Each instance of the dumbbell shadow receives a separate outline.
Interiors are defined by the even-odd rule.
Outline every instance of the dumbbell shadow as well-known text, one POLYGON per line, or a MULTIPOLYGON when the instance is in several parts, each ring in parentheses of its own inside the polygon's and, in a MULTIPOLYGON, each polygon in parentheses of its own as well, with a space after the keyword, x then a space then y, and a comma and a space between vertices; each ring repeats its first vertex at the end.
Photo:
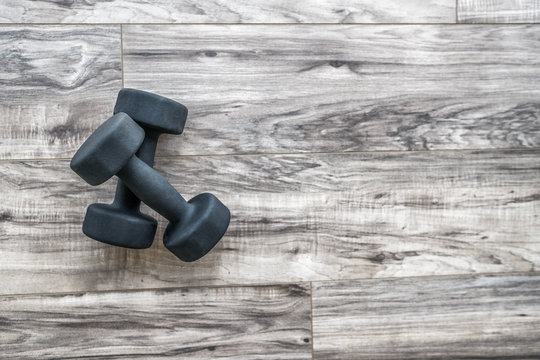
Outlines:
MULTIPOLYGON (((165 231, 163 240, 166 247, 183 261, 193 261, 199 259, 211 250, 225 234, 230 221, 230 211, 214 194, 204 193, 196 196, 188 202, 172 187, 164 177, 135 155, 142 143, 146 132, 125 113, 119 112, 104 123, 87 139, 74 156, 69 166, 90 185, 99 185, 115 175, 141 200, 170 221, 165 231)), ((107 228, 116 226, 111 223, 106 223, 107 228)), ((96 223, 92 226, 103 226, 103 223, 96 223)))

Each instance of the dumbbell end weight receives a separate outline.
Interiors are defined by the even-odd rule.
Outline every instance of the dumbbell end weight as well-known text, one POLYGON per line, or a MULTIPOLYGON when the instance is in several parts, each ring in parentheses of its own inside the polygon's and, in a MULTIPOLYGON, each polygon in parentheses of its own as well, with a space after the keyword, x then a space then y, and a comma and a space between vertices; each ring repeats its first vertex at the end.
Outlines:
POLYGON ((171 99, 155 94, 139 90, 128 88, 120 90, 114 110, 115 114, 122 112, 127 114, 142 126, 151 128, 155 130, 159 133, 174 134, 182 134, 187 117, 188 109, 183 105, 171 99))
POLYGON ((125 113, 118 113, 99 126, 81 146, 73 157, 70 163, 70 168, 92 186, 100 185, 109 179, 122 169, 139 148, 143 142, 145 134, 144 130, 125 113))
POLYGON ((217 197, 209 193, 204 193, 196 196, 188 202, 194 207, 187 217, 176 223, 171 222, 166 229, 163 240, 166 247, 176 256, 183 261, 187 262, 191 262, 199 259, 208 253, 220 240, 226 232, 230 222, 230 211, 217 197))
POLYGON ((125 209, 107 204, 96 203, 89 206, 86 213, 82 228, 83 233, 89 237, 98 241, 112 245, 136 249, 143 249, 151 247, 157 227, 157 221, 152 217, 138 211, 134 212, 126 211, 125 209))

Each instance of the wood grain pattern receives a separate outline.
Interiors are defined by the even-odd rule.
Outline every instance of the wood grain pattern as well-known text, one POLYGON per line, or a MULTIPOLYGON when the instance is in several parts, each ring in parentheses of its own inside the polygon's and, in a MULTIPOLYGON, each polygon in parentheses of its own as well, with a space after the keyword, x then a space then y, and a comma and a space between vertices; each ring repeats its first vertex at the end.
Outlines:
POLYGON ((112 113, 117 93, 121 87, 120 30, 118 26, 0 26, 0 120, 0 159, 29 158, 70 157, 94 128, 112 113))
POLYGON ((90 293, 67 295, 8 297, 0 298, 0 351, 3 359, 27 359, 31 358, 48 359, 159 359, 163 358, 188 359, 311 359, 310 295, 309 288, 299 285, 186 289, 132 292, 90 293))
POLYGON ((466 23, 536 23, 540 22, 540 0, 458 0, 458 16, 459 22, 466 23))
POLYGON ((405 2, 398 0, 379 0, 375 2, 367 0, 334 0, 330 1, 318 0, 307 0, 300 2, 273 0, 237 0, 233 1, 207 0, 179 0, 175 1, 159 0, 150 1, 140 0, 72 1, 3 0, 0 6, 0 22, 31 23, 112 23, 140 23, 145 22, 160 23, 328 23, 429 22, 455 22, 455 0, 409 0, 405 2))
POLYGON ((467 276, 451 278, 381 280, 314 284, 313 293, 314 359, 519 359, 535 359, 540 357, 540 305, 540 274, 529 275, 483 276, 467 276))
POLYGON ((447 26, 435 25, 413 26, 214 26, 185 27, 169 26, 124 26, 125 85, 157 92, 184 102, 191 111, 183 138, 169 138, 158 150, 161 155, 320 152, 521 147, 540 147, 540 32, 537 26, 447 26))
POLYGON ((220 284, 244 284, 493 272, 538 271, 540 262, 540 221, 539 201, 540 150, 530 151, 511 151, 401 152, 358 154, 187 157, 158 159, 156 166, 187 199, 204 191, 214 192, 232 211, 232 221, 227 234, 214 250, 198 262, 182 263, 164 248, 161 239, 166 222, 161 218, 156 241, 150 249, 141 251, 113 247, 85 238, 80 229, 86 206, 95 201, 108 202, 112 199, 114 180, 92 189, 70 171, 65 160, 4 162, 0 168, 0 193, 4 194, 0 207, 0 276, 3 280, 0 292, 6 294, 96 290, 220 284))

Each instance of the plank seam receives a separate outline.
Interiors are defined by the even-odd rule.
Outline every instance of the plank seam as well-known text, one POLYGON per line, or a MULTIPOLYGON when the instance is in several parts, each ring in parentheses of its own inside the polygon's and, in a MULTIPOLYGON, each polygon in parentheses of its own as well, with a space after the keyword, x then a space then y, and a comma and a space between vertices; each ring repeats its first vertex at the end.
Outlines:
POLYGON ((459 26, 482 26, 487 25, 510 26, 535 25, 540 25, 539 22, 502 23, 498 22, 467 23, 445 22, 419 23, 361 23, 154 23, 148 22, 150 23, 0 23, 0 26, 116 26, 120 25, 131 26, 210 26, 214 25, 219 26, 229 26, 233 25, 246 26, 308 26, 316 25, 331 26, 339 26, 343 27, 350 26, 412 26, 410 25, 419 26, 442 25, 446 26, 450 25, 459 26))
POLYGON ((314 353, 314 333, 313 328, 314 330, 313 321, 313 282, 311 281, 309 282, 310 288, 310 314, 311 334, 311 344, 312 356, 312 360, 316 359, 315 358, 314 353))

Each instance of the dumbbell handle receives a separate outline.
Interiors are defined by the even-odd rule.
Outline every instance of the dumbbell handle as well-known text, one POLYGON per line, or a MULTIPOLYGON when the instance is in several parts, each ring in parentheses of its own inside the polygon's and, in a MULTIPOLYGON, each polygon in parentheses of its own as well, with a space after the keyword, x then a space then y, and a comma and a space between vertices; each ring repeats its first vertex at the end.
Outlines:
POLYGON ((194 210, 166 179, 150 166, 136 156, 132 156, 128 163, 116 174, 123 182, 135 195, 139 199, 145 203, 150 207, 172 222, 179 222, 182 217, 188 216, 189 212, 194 210))
MULTIPOLYGON (((153 166, 154 159, 158 140, 161 133, 147 127, 142 126, 145 131, 145 136, 144 140, 136 154, 137 157, 151 167, 153 166)), ((117 184, 115 196, 112 205, 121 208, 129 209, 138 211, 140 206, 140 199, 119 179, 117 184)))

